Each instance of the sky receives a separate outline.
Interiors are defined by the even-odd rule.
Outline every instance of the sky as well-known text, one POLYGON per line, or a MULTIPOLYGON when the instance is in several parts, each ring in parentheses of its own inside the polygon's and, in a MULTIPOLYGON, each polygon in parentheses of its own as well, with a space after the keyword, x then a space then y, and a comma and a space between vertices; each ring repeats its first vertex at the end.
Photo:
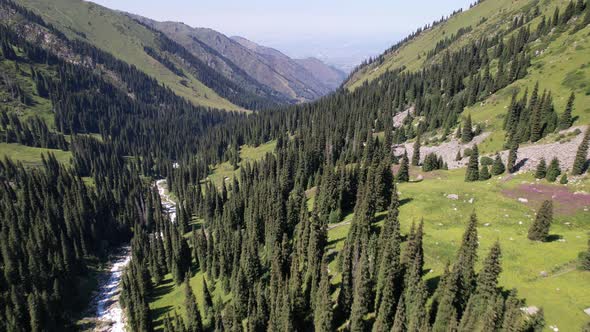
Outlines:
POLYGON ((291 0, 100 0, 91 0, 109 8, 130 12, 161 21, 174 21, 183 22, 191 26, 212 28, 229 36, 239 35, 266 46, 277 48, 290 56, 299 58, 311 56, 318 57, 337 66, 353 66, 369 56, 377 55, 417 28, 459 8, 467 8, 473 0, 291 0))

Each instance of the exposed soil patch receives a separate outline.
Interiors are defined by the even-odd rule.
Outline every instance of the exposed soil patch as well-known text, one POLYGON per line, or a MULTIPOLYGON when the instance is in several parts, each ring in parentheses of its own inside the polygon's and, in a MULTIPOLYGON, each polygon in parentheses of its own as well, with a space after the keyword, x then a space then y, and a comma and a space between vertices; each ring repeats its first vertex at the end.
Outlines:
POLYGON ((552 186, 540 184, 521 184, 515 189, 506 189, 502 191, 502 194, 515 200, 522 198, 528 199, 528 203, 522 203, 536 208, 545 200, 553 200, 554 204, 554 210, 556 214, 567 215, 571 215, 590 208, 590 194, 582 192, 570 192, 567 187, 561 186, 552 186))

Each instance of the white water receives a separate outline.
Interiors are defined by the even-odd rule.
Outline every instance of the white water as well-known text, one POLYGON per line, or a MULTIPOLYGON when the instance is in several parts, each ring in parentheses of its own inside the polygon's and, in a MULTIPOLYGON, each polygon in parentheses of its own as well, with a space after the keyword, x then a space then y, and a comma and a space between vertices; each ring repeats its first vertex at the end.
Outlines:
POLYGON ((166 192, 167 191, 166 187, 166 180, 162 179, 155 182, 161 199, 162 205, 164 209, 164 212, 168 214, 172 222, 175 222, 176 218, 176 204, 170 197, 166 192))
MULTIPOLYGON (((96 315, 98 323, 95 332, 125 332, 125 320, 124 313, 119 300, 121 279, 124 271, 131 259, 131 248, 128 246, 122 248, 121 253, 117 255, 111 267, 107 281, 102 284, 99 289, 99 294, 96 298, 96 315)), ((156 184, 162 203, 164 210, 169 216, 173 223, 176 218, 176 206, 173 200, 171 200, 165 189, 166 180, 158 180, 156 184)))
POLYGON ((95 331, 106 332, 125 332, 125 323, 123 311, 121 307, 119 299, 120 293, 120 286, 122 275, 131 258, 131 248, 127 246, 122 249, 121 254, 117 256, 111 268, 108 280, 100 286, 99 293, 97 298, 96 311, 97 320, 100 322, 95 329, 95 331))

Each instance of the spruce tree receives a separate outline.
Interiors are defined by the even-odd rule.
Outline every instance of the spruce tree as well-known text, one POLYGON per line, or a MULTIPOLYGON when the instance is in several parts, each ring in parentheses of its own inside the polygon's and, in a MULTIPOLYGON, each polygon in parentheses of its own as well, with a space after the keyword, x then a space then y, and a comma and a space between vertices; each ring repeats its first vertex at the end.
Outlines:
POLYGON ((572 169, 572 175, 576 176, 584 174, 586 170, 587 164, 587 159, 588 151, 590 140, 590 126, 586 131, 583 139, 581 143, 578 148, 572 169))
POLYGON ((330 286, 330 278, 328 272, 326 257, 325 256, 322 262, 320 283, 316 296, 314 314, 314 323, 315 331, 320 332, 328 332, 333 331, 333 313, 330 286))
POLYGON ((561 175, 561 172, 559 160, 555 157, 556 158, 553 158, 547 170, 547 174, 546 177, 549 182, 555 182, 557 178, 561 175))
POLYGON ((477 145, 473 145, 472 152, 470 156, 465 177, 465 181, 468 182, 478 181, 479 179, 479 156, 478 149, 477 145))
POLYGON ((547 200, 542 203, 542 205, 538 211, 536 217, 534 221, 531 225, 528 231, 528 239, 535 241, 546 241, 549 234, 549 230, 553 219, 553 206, 552 201, 547 200))
POLYGON ((455 158, 455 161, 461 161, 462 159, 461 150, 458 150, 455 158))
POLYGON ((402 295, 398 301, 398 302, 394 319, 394 323, 392 327, 391 332, 406 332, 407 330, 406 312, 404 295, 402 293, 402 295))
POLYGON ((363 248, 360 261, 357 266, 354 283, 354 295, 350 318, 350 332, 364 332, 367 328, 367 323, 364 318, 371 310, 371 303, 374 296, 372 293, 373 287, 369 271, 369 256, 367 248, 363 248))
POLYGON ((566 173, 564 173, 561 177, 559 182, 564 185, 568 183, 569 181, 566 173))
POLYGON ((541 159, 537 166, 535 173, 535 178, 539 179, 543 179, 546 177, 547 173, 547 168, 545 158, 541 158, 541 159))
POLYGON ((573 91, 569 98, 566 108, 564 112, 561 116, 559 122, 559 129, 563 130, 571 127, 573 123, 572 113, 573 111, 575 96, 574 92, 573 91))
POLYGON ((484 181, 490 179, 491 177, 491 175, 488 169, 488 166, 482 166, 479 175, 479 179, 480 181, 484 181))
POLYGON ((482 318, 490 306, 494 306, 497 299, 497 287, 499 275, 502 269, 500 263, 501 251, 499 243, 497 241, 492 247, 488 255, 484 261, 482 270, 479 274, 477 280, 477 286, 473 295, 469 300, 468 304, 460 324, 459 330, 464 331, 468 331, 481 330, 482 326, 485 322, 482 318))
POLYGON ((193 292, 188 275, 185 279, 185 306, 187 314, 187 323, 189 331, 198 332, 203 331, 203 327, 202 323, 201 316, 197 303, 196 298, 193 292))
POLYGON ((420 158, 421 140, 421 136, 419 133, 416 138, 416 140, 413 146, 413 151, 412 158, 411 162, 412 166, 416 166, 420 165, 420 158))
POLYGON ((518 157, 518 150, 519 146, 518 143, 513 143, 509 151, 508 155, 507 164, 506 166, 509 172, 512 173, 516 171, 515 167, 518 157))
POLYGON ((401 182, 400 183, 409 181, 409 162, 408 158, 407 151, 405 151, 400 164, 400 167, 397 174, 396 178, 397 182, 401 182))
POLYGON ((506 168, 501 158, 499 153, 496 153, 496 156, 494 162, 492 166, 492 175, 496 176, 499 175, 503 174, 505 172, 506 168))
POLYGON ((471 115, 469 114, 466 119, 463 128, 461 139, 463 143, 467 143, 471 142, 473 138, 473 134, 472 123, 471 115))

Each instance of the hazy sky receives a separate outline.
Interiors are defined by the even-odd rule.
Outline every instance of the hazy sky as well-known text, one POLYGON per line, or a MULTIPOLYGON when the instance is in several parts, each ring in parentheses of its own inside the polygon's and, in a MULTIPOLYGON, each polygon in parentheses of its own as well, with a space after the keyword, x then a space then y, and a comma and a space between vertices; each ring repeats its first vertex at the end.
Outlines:
POLYGON ((292 56, 317 56, 327 58, 335 58, 359 53, 359 57, 379 53, 416 28, 450 13, 455 9, 468 7, 472 0, 295 0, 102 0, 91 0, 107 7, 130 12, 158 20, 180 21, 195 27, 209 27, 230 36, 239 35, 268 46, 276 47, 292 56))

